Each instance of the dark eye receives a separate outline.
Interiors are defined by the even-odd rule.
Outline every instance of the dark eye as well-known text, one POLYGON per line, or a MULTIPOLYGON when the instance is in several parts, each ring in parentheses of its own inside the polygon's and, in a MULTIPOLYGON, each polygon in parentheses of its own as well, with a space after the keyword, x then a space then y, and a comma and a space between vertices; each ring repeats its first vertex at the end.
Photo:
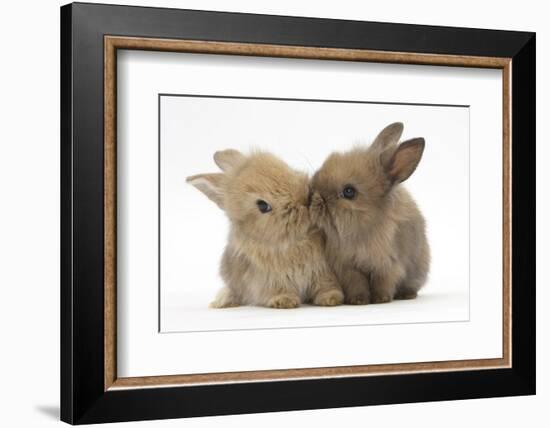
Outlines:
POLYGON ((352 186, 350 185, 346 185, 343 189, 340 194, 341 197, 348 199, 353 199, 355 198, 357 193, 356 189, 352 186))
POLYGON ((262 200, 258 200, 257 199, 256 204, 258 208, 261 213, 266 213, 272 211, 272 208, 266 201, 262 200))

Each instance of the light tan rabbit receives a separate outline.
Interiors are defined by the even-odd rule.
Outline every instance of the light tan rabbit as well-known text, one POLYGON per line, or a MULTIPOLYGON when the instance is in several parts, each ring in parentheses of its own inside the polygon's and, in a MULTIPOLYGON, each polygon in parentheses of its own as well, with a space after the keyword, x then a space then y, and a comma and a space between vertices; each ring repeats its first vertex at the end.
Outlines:
POLYGON ((282 161, 269 153, 257 152, 246 156, 235 150, 215 152, 214 160, 224 173, 201 174, 188 177, 187 181, 216 203, 226 214, 230 221, 230 231, 227 245, 221 261, 221 272, 225 285, 210 306, 216 308, 222 308, 243 305, 256 305, 277 308, 294 308, 305 302, 325 306, 340 305, 343 301, 342 290, 326 260, 323 247, 323 233, 311 222, 308 208, 310 191, 308 175, 293 170, 282 161))
POLYGON ((344 290, 346 304, 384 303, 397 299, 408 299, 415 298, 419 289, 424 285, 429 270, 430 254, 425 231, 425 221, 412 197, 401 184, 413 173, 421 159, 425 145, 424 138, 416 138, 398 144, 403 131, 403 123, 393 123, 384 129, 368 148, 357 148, 345 153, 332 153, 312 179, 313 194, 311 212, 315 222, 320 225, 327 235, 326 251, 328 259, 344 290))

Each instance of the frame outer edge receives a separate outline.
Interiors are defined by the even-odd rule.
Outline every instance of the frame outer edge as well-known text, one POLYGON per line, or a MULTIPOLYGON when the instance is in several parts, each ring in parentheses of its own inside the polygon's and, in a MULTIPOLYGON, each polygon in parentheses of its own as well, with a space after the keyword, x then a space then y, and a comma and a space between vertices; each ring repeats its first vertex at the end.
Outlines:
POLYGON ((92 12, 105 10, 102 5, 72 4, 68 6, 71 10, 71 96, 70 100, 72 183, 71 195, 72 201, 71 213, 72 229, 72 299, 71 303, 72 389, 72 424, 82 424, 96 404, 105 399, 104 382, 105 369, 104 362, 104 277, 104 150, 104 132, 103 121, 104 111, 103 88, 103 40, 97 36, 103 33, 102 22, 106 19, 96 20, 92 12))
POLYGON ((60 272, 61 282, 60 321, 61 325, 60 346, 60 419, 68 423, 74 423, 74 404, 73 325, 73 244, 73 226, 72 193, 73 189, 72 172, 73 165, 72 154, 72 135, 73 131, 72 120, 73 97, 72 54, 73 47, 72 34, 72 4, 60 8, 60 122, 61 137, 60 144, 60 163, 61 167, 60 180, 61 189, 60 196, 60 226, 61 234, 60 251, 60 272))
POLYGON ((512 248, 512 289, 514 305, 512 309, 513 361, 513 371, 518 376, 523 394, 536 394, 536 219, 536 33, 531 33, 530 38, 512 59, 512 109, 515 114, 512 117, 512 173, 514 178, 512 182, 512 206, 517 208, 512 210, 512 240, 514 244, 512 248))
MULTIPOLYGON (((97 104, 104 96, 92 94, 89 89, 99 90, 97 71, 82 68, 85 63, 96 65, 98 35, 135 33, 139 21, 155 33, 157 23, 182 19, 189 24, 184 30, 170 26, 156 33, 170 39, 174 33, 197 37, 205 31, 201 26, 206 18, 219 22, 221 13, 86 4, 64 5, 61 14, 61 79, 61 189, 62 234, 61 239, 61 317, 62 323, 61 354, 62 420, 71 423, 107 422, 236 413, 243 413, 312 408, 319 408, 531 394, 535 391, 535 358, 534 313, 524 313, 534 308, 534 262, 522 260, 523 273, 514 272, 524 290, 514 292, 514 338, 519 333, 527 334, 520 343, 514 339, 513 368, 486 373, 478 390, 467 392, 468 385, 480 380, 477 372, 427 374, 424 381, 431 379, 436 386, 430 386, 411 399, 408 391, 419 375, 399 376, 409 387, 397 386, 395 379, 380 381, 374 376, 368 387, 356 378, 340 379, 329 386, 326 381, 296 381, 293 388, 284 387, 281 382, 238 385, 209 387, 150 389, 103 392, 104 373, 99 373, 100 366, 97 355, 105 350, 103 339, 100 348, 96 330, 103 327, 103 313, 100 320, 89 310, 98 304, 89 287, 95 282, 77 275, 82 269, 79 264, 72 265, 73 255, 96 254, 97 239, 93 239, 89 250, 80 254, 84 246, 75 239, 83 232, 75 224, 82 200, 79 190, 93 193, 95 203, 95 184, 88 186, 79 180, 73 192, 73 174, 78 171, 76 163, 84 159, 79 150, 98 155, 87 146, 96 143, 96 126, 99 122, 97 104), (90 123, 82 123, 82 109, 77 102, 84 94, 92 104, 87 110, 90 117, 90 123), (268 392, 278 400, 271 404, 253 401, 260 391, 268 392), (233 397, 240 391, 252 399, 252 404, 245 405, 233 397), (149 24, 140 19, 147 13, 157 16, 155 23, 149 24), (222 399, 214 406, 206 402, 207 397, 222 399), (313 387, 322 394, 315 399, 310 396, 313 387), (79 115, 73 127, 73 111, 76 105, 79 115), (365 393, 351 395, 349 388, 365 393), (71 224, 63 228, 63 220, 68 218, 71 224), (76 58, 73 54, 80 47, 84 48, 76 58), (456 386, 453 390, 447 389, 450 381, 456 386), (374 393, 373 386, 383 389, 374 393), (81 74, 72 72, 76 66, 81 74), (65 262, 69 262, 68 277, 65 262)), ((535 92, 534 71, 535 51, 533 33, 486 31, 491 43, 459 43, 457 50, 451 45, 426 44, 422 49, 435 53, 443 51, 494 51, 501 57, 513 56, 513 112, 526 109, 521 118, 512 117, 514 140, 517 144, 518 123, 529 133, 522 141, 523 150, 529 151, 534 140, 534 110, 535 92), (528 94, 518 99, 516 91, 526 90, 528 94)), ((255 39, 273 40, 277 43, 289 37, 293 40, 310 39, 317 29, 306 28, 301 32, 279 36, 266 30, 257 34, 247 27, 231 26, 226 28, 208 30, 206 38, 256 43, 255 39)), ((527 196, 511 195, 515 201, 526 202, 525 207, 519 206, 521 220, 533 222, 528 210, 534 207, 534 189, 526 188, 534 177, 534 153, 519 155, 519 169, 516 160, 519 150, 516 143, 512 148, 516 180, 518 171, 528 174, 523 181, 512 183, 513 188, 526 191, 527 196)), ((534 223, 526 226, 527 235, 520 243, 521 250, 513 251, 513 259, 534 257, 534 223)), ((320 42, 330 45, 348 44, 336 31, 320 42)), ((223 22, 235 18, 248 24, 255 15, 224 13, 223 22)), ((423 26, 423 31, 442 32, 452 31, 468 36, 468 29, 430 28, 423 26)), ((279 20, 284 22, 287 18, 274 16, 260 18, 271 27, 279 20)), ((407 25, 368 23, 374 26, 404 29, 407 25)), ((292 18, 291 30, 298 22, 309 23, 292 18)), ((512 213, 513 220, 518 221, 517 210, 512 213)), ((92 227, 99 229, 97 222, 92 221, 92 227)), ((516 237, 518 230, 511 232, 516 237)))

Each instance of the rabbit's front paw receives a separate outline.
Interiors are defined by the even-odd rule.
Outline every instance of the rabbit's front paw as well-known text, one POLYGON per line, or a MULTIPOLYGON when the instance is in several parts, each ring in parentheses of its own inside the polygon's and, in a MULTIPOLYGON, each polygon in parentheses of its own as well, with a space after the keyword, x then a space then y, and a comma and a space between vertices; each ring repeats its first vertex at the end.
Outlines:
POLYGON ((288 309, 297 308, 300 304, 300 300, 298 296, 287 294, 282 295, 274 296, 269 301, 267 306, 272 308, 281 309, 288 309))
POLYGON ((387 292, 381 292, 379 293, 373 293, 372 297, 371 298, 371 303, 377 304, 380 303, 387 303, 392 301, 393 300, 393 296, 391 293, 387 292))
POLYGON ((345 299, 345 303, 351 305, 366 305, 370 303, 370 299, 368 293, 364 292, 366 293, 359 293, 351 295, 347 295, 345 299))
POLYGON ((240 302, 228 287, 223 287, 218 293, 214 301, 213 300, 208 307, 217 309, 235 307, 240 306, 240 302))
POLYGON ((317 294, 313 302, 315 305, 324 306, 334 306, 341 305, 344 300, 344 296, 341 290, 335 289, 330 289, 317 294))
POLYGON ((417 296, 417 292, 416 290, 403 288, 403 289, 398 290, 395 296, 393 297, 396 299, 402 300, 415 299, 417 296))
POLYGON ((209 304, 209 307, 215 309, 220 309, 225 308, 236 307, 240 306, 240 304, 234 301, 228 301, 218 300, 216 299, 209 304))

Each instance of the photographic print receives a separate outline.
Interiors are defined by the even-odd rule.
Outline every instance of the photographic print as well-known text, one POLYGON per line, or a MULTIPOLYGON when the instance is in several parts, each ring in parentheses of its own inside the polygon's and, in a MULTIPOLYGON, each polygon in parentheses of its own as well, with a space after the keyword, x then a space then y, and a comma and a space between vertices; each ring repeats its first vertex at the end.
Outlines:
POLYGON ((467 321, 469 316, 469 179, 469 106, 453 105, 425 105, 319 100, 224 97, 177 94, 159 94, 160 213, 160 332, 166 332, 454 321, 467 321), (293 311, 277 311, 268 308, 299 308, 293 311))

